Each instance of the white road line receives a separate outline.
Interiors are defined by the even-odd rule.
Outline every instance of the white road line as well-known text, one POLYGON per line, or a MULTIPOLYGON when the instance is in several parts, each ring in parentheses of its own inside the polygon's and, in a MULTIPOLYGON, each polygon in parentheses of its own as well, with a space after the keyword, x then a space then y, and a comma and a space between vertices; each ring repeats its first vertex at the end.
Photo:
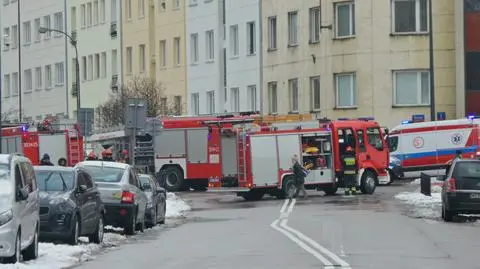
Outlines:
POLYGON ((285 209, 286 210, 289 200, 290 199, 285 199, 285 200, 281 208, 280 213, 284 213, 285 209))
POLYGON ((350 268, 350 265, 335 254, 330 251, 326 248, 322 246, 317 242, 305 235, 299 231, 292 228, 287 225, 288 223, 288 219, 283 219, 280 223, 280 227, 293 234, 305 242, 309 244, 322 253, 331 259, 343 268, 350 268))
POLYGON ((294 206, 296 202, 296 199, 292 199, 292 202, 290 204, 290 206, 289 206, 287 211, 289 215, 293 210, 294 206))
POLYGON ((335 268, 331 262, 320 254, 320 253, 297 238, 294 235, 287 231, 282 229, 277 225, 279 221, 277 218, 270 226, 274 229, 280 232, 286 236, 292 241, 311 254, 325 265, 324 269, 333 269, 335 268))

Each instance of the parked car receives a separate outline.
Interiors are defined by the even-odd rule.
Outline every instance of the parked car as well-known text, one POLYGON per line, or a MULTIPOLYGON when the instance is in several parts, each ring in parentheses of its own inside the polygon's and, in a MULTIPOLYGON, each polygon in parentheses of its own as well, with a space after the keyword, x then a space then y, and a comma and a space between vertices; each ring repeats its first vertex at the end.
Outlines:
POLYGON ((40 237, 46 239, 55 239, 63 241, 73 245, 78 244, 78 240, 80 236, 88 236, 90 242, 98 244, 103 242, 104 230, 104 216, 105 212, 98 189, 93 182, 89 173, 83 168, 77 168, 57 166, 35 166, 34 168, 40 193, 40 237))
POLYGON ((145 174, 140 174, 139 177, 141 183, 148 200, 146 214, 145 213, 146 221, 146 227, 150 228, 157 225, 158 223, 163 224, 165 223, 166 205, 166 190, 158 184, 158 183, 151 175, 145 174))
POLYGON ((443 178, 444 182, 441 195, 442 199, 442 217, 444 221, 449 222, 453 220, 453 218, 459 214, 480 214, 480 160, 474 159, 458 159, 453 162, 447 175, 443 178))
POLYGON ((144 231, 145 225, 145 215, 147 204, 147 197, 143 190, 143 188, 133 167, 128 164, 115 162, 101 161, 85 161, 77 163, 76 167, 82 167, 88 171, 97 185, 106 210, 105 219, 105 225, 111 225, 117 227, 123 227, 126 235, 131 235, 135 234, 136 230, 144 231))
POLYGON ((24 157, 13 154, 0 154, 0 257, 2 262, 13 263, 20 262, 21 256, 23 256, 23 260, 32 260, 38 258, 39 218, 39 208, 40 200, 34 171, 30 160, 24 157))

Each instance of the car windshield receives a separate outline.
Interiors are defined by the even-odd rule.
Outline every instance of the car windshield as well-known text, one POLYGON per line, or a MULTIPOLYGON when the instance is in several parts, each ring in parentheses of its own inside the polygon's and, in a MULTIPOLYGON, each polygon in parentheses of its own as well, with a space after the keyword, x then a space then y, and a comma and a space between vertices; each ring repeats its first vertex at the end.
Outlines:
POLYGON ((103 182, 107 183, 114 182, 120 182, 123 175, 125 171, 124 169, 120 168, 101 166, 93 166, 85 165, 84 168, 90 173, 92 177, 95 182, 103 182))
POLYGON ((47 170, 45 171, 35 171, 36 178, 38 187, 41 191, 52 192, 59 192, 71 190, 73 189, 75 184, 74 179, 74 171, 61 171, 47 170))
POLYGON ((151 183, 149 177, 147 176, 139 176, 140 183, 141 183, 144 188, 144 191, 151 191, 152 189, 151 183))
POLYGON ((396 151, 398 148, 398 136, 388 136, 387 141, 389 147, 389 151, 392 152, 396 151))
POLYGON ((460 162, 455 165, 455 168, 453 172, 453 178, 458 179, 466 178, 471 179, 476 179, 480 181, 480 163, 478 162, 460 162))

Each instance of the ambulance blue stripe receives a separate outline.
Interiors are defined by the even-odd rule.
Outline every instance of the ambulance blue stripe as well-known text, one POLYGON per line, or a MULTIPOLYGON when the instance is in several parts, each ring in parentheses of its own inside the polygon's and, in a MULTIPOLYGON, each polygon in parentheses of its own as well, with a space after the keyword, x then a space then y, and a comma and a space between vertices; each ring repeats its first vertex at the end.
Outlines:
POLYGON ((438 150, 436 151, 420 152, 416 153, 398 154, 392 154, 391 156, 395 157, 401 160, 410 159, 422 158, 427 157, 434 157, 438 155, 455 155, 457 150, 461 150, 463 154, 464 153, 474 153, 476 152, 478 147, 476 146, 470 146, 472 147, 465 148, 445 149, 438 150))

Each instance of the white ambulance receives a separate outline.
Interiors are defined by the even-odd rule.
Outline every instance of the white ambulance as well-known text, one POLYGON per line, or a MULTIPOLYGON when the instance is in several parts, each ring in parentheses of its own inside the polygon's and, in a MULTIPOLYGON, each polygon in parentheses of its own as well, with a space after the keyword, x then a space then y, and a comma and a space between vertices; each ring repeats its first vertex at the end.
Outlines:
POLYGON ((463 158, 473 158, 477 154, 479 133, 479 127, 480 119, 471 117, 463 119, 413 123, 405 122, 398 126, 390 130, 387 140, 389 145, 390 155, 390 170, 394 177, 399 179, 420 177, 421 171, 431 175, 440 175, 444 174, 446 165, 457 153, 461 153, 463 158))

